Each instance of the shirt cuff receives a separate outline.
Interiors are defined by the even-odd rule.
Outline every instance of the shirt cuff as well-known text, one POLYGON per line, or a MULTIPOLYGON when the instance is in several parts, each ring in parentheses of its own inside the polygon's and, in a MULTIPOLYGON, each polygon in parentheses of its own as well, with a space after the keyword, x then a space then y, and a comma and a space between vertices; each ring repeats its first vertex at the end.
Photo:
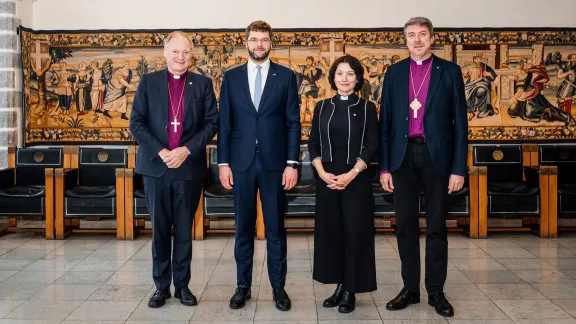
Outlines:
POLYGON ((287 163, 293 163, 298 164, 298 161, 296 161, 288 160, 287 163))
POLYGON ((387 170, 384 170, 380 171, 380 174, 389 173, 389 171, 387 170))
POLYGON ((228 163, 219 163, 218 166, 229 165, 228 163))

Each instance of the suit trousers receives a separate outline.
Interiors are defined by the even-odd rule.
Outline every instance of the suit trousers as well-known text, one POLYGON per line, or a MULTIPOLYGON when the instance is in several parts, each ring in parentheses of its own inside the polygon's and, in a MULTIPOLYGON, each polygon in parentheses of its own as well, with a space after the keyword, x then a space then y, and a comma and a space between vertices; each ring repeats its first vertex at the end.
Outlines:
POLYGON ((425 284, 428 294, 442 292, 447 273, 448 247, 446 221, 449 203, 448 186, 448 177, 440 176, 436 171, 426 143, 416 143, 409 141, 403 162, 398 170, 391 173, 394 187, 394 202, 396 210, 397 238, 402 267, 401 271, 405 289, 419 294, 421 267, 420 263, 419 224, 419 196, 423 188, 425 201, 426 233, 425 280, 425 284))
POLYGON ((254 237, 256 222, 256 208, 257 190, 260 189, 260 196, 262 204, 267 248, 267 260, 269 279, 273 289, 284 288, 287 269, 286 255, 287 251, 286 232, 284 225, 284 200, 285 194, 282 184, 282 172, 265 170, 262 161, 262 153, 257 151, 251 164, 247 170, 233 172, 234 185, 233 190, 235 209, 236 232, 235 248, 234 253, 237 266, 237 286, 251 287, 252 281, 254 246, 254 237))
POLYGON ((169 169, 160 177, 143 176, 148 210, 151 216, 153 234, 152 235, 153 277, 156 288, 163 290, 169 289, 172 278, 175 288, 187 287, 190 281, 191 273, 192 244, 191 239, 192 227, 202 188, 203 180, 180 180, 174 177, 175 173, 173 169, 169 169), (174 240, 172 248, 171 235, 172 227, 174 231, 174 240))

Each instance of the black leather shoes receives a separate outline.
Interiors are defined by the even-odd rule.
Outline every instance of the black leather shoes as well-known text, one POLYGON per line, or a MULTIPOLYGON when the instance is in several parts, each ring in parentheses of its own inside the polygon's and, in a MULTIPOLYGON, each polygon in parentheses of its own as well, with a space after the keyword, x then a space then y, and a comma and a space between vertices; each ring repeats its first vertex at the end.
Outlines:
POLYGON ((274 289, 273 292, 273 300, 275 301, 275 305, 277 309, 283 311, 287 311, 291 309, 291 301, 287 294, 283 288, 279 289, 274 289))
POLYGON ((236 289, 234 294, 230 300, 229 307, 232 309, 239 309, 245 306, 246 301, 251 299, 251 289, 247 287, 239 286, 236 289))
POLYGON ((347 291, 344 291, 341 302, 340 302, 338 310, 339 313, 349 313, 353 311, 354 312, 356 299, 354 294, 347 291))
POLYGON ((188 287, 184 287, 178 290, 176 290, 174 295, 176 299, 177 298, 180 299, 181 304, 185 305, 186 306, 196 306, 198 303, 196 298, 192 293, 188 287))
POLYGON ((400 310, 406 308, 410 304, 416 304, 420 302, 420 295, 412 293, 404 288, 403 288, 399 294, 392 300, 386 304, 386 309, 391 310, 400 310))
POLYGON ((343 284, 338 284, 333 294, 333 295, 326 299, 323 303, 323 307, 331 308, 339 305, 343 295, 344 291, 342 285, 343 284))
POLYGON ((156 290, 154 294, 150 298, 148 303, 148 307, 153 308, 158 308, 164 306, 167 299, 171 298, 171 294, 169 290, 156 290))
POLYGON ((454 311, 452 306, 448 301, 446 298, 445 294, 442 292, 438 292, 428 296, 428 304, 434 307, 435 307, 436 312, 440 315, 447 317, 451 317, 454 316, 454 311))

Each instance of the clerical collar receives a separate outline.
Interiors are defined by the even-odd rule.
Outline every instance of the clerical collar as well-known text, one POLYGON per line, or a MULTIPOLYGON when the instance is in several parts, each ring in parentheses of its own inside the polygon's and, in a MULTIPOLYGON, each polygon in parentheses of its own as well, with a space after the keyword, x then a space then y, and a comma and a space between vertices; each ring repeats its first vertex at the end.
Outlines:
POLYGON ((184 75, 185 77, 186 72, 184 72, 184 73, 180 75, 176 75, 171 72, 168 70, 167 69, 169 77, 177 80, 180 80, 182 75, 184 75))
POLYGON ((430 63, 432 60, 432 55, 429 56, 429 57, 423 60, 416 60, 412 58, 411 57, 411 61, 417 65, 422 65, 430 63))
POLYGON ((338 102, 339 101, 345 101, 349 102, 354 103, 357 101, 358 97, 355 93, 352 93, 346 96, 338 94, 335 96, 338 102))

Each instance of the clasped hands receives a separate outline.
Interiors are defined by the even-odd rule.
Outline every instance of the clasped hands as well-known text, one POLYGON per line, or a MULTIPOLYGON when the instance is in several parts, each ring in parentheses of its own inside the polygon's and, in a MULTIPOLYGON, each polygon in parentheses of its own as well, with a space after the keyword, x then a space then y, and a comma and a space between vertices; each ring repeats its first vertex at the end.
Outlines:
POLYGON ((186 147, 179 147, 172 150, 165 149, 161 150, 158 154, 165 164, 170 168, 178 168, 186 159, 190 153, 186 147))
POLYGON ((357 176, 357 172, 351 171, 350 172, 338 175, 335 175, 331 173, 326 172, 322 172, 319 176, 327 183, 327 187, 334 190, 344 190, 349 183, 357 176))

